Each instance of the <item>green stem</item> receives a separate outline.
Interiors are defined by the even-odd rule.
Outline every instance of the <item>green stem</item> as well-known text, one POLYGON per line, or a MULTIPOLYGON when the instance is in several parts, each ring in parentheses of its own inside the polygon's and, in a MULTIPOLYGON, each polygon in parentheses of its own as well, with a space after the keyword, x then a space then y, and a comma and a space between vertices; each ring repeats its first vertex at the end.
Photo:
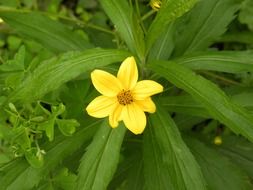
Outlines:
POLYGON ((146 13, 146 14, 142 16, 141 21, 143 21, 147 19, 149 17, 155 13, 157 12, 154 10, 152 10, 146 13))
POLYGON ((244 86, 242 84, 236 81, 229 79, 213 73, 211 72, 206 71, 202 71, 200 72, 209 76, 220 80, 228 84, 238 85, 239 86, 244 86))

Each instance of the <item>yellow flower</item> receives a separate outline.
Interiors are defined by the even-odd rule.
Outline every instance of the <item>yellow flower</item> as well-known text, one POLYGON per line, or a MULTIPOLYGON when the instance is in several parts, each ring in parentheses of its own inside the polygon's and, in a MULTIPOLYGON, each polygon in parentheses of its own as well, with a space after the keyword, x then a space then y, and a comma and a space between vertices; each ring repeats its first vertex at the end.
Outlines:
POLYGON ((150 3, 149 3, 153 10, 158 11, 160 9, 161 5, 161 1, 159 0, 151 0, 150 3))
POLYGON ((156 111, 156 107, 150 96, 159 93, 163 91, 163 87, 155 81, 149 80, 145 80, 137 82, 138 78, 138 71, 136 63, 134 57, 127 57, 123 62, 120 67, 116 77, 110 73, 100 70, 94 70, 91 74, 91 79, 94 86, 102 95, 97 97, 88 105, 86 109, 89 115, 98 118, 103 118, 109 116, 109 123, 112 128, 118 127, 118 122, 123 120, 124 124, 129 130, 135 134, 141 134, 146 126, 146 117, 144 112, 154 113, 156 111))

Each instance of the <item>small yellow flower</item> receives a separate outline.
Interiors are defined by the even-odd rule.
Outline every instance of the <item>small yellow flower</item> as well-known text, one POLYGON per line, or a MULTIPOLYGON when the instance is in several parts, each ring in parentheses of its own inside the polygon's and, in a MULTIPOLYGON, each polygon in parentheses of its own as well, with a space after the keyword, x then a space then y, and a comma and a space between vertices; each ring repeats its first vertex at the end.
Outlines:
POLYGON ((127 57, 123 62, 120 67, 116 77, 110 73, 100 70, 94 70, 91 74, 91 79, 94 86, 102 95, 97 97, 88 105, 86 109, 89 115, 98 118, 103 118, 109 116, 109 123, 113 129, 118 126, 118 122, 123 120, 124 124, 129 130, 135 134, 141 134, 146 126, 146 117, 144 112, 154 113, 156 111, 156 107, 150 96, 159 93, 163 91, 163 87, 155 81, 149 80, 145 80, 137 82, 138 78, 138 71, 136 63, 134 57, 127 57))
POLYGON ((161 1, 159 0, 151 0, 150 3, 149 3, 153 10, 158 11, 160 9, 161 5, 161 1))

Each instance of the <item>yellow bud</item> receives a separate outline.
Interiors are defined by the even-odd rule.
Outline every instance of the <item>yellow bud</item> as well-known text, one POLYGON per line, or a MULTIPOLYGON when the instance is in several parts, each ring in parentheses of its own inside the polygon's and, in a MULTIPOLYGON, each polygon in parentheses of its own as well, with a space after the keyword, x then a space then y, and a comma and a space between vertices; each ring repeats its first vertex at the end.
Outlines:
POLYGON ((161 1, 159 0, 151 0, 150 2, 150 6, 151 6, 153 10, 158 11, 160 9, 161 5, 161 1))
POLYGON ((222 140, 221 136, 216 136, 214 139, 214 144, 217 145, 221 145, 222 144, 222 140))

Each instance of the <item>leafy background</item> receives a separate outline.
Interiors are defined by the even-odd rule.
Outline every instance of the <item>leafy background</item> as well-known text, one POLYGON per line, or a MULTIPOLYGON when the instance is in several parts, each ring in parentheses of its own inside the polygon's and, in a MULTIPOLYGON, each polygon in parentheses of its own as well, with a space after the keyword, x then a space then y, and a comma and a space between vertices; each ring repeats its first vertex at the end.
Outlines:
POLYGON ((134 190, 164 190, 168 189, 189 190, 203 189, 217 190, 227 188, 233 190, 253 190, 253 89, 253 5, 252 0, 163 0, 158 11, 152 10, 150 2, 146 0, 20 0, 0 0, 0 99, 0 189, 17 190, 37 189, 42 190, 55 189, 134 190), (110 128, 107 119, 94 119, 86 114, 85 107, 97 94, 90 81, 90 72, 97 67, 115 74, 121 62, 131 54, 136 57, 142 79, 146 78, 158 81, 165 87, 164 93, 155 97, 157 108, 156 113, 148 115, 148 124, 143 134, 135 136, 126 130, 123 123, 116 129, 110 128))

